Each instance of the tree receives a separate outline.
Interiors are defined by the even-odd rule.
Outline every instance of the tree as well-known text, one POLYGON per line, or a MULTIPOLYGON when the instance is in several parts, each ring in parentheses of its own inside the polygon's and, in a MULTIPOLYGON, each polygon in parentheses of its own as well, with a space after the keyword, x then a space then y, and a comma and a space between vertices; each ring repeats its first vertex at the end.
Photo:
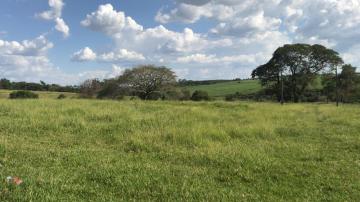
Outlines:
POLYGON ((210 98, 207 92, 206 91, 196 90, 193 94, 191 98, 191 100, 196 101, 206 101, 210 100, 210 98))
POLYGON ((332 70, 343 62, 338 53, 321 45, 294 44, 292 45, 286 45, 277 49, 268 63, 260 66, 252 72, 252 77, 260 80, 262 85, 266 87, 269 91, 277 96, 280 102, 282 96, 295 102, 298 102, 311 83, 318 77, 320 72, 327 70, 332 70))
POLYGON ((332 101, 351 102, 358 101, 360 98, 359 99, 360 82, 360 78, 356 71, 357 68, 352 66, 352 65, 347 64, 347 65, 342 66, 342 72, 337 76, 333 73, 328 74, 324 75, 323 80, 323 87, 324 85, 323 91, 325 95, 326 93, 327 98, 332 101))
POLYGON ((356 72, 356 69, 358 68, 351 66, 353 65, 345 65, 342 67, 342 71, 340 75, 339 76, 339 84, 340 98, 342 102, 352 102, 354 95, 356 95, 357 91, 358 89, 359 91, 359 77, 356 72))
POLYGON ((9 94, 9 98, 12 99, 38 99, 39 97, 39 95, 30 91, 26 91, 23 90, 19 91, 15 91, 9 94))
POLYGON ((4 78, 0 80, 0 89, 11 89, 11 88, 12 84, 11 86, 11 81, 7 79, 4 78))
POLYGON ((102 82, 104 83, 101 90, 98 92, 97 97, 99 99, 120 99, 127 95, 130 95, 130 91, 128 88, 120 86, 116 79, 109 79, 102 82))
POLYGON ((97 79, 89 79, 85 81, 80 85, 80 93, 82 97, 87 98, 92 98, 101 90, 102 86, 101 82, 97 79))
POLYGON ((127 87, 132 89, 135 93, 137 95, 142 99, 146 100, 158 98, 159 93, 164 92, 168 88, 176 84, 176 77, 174 72, 169 69, 165 67, 159 67, 152 65, 142 65, 144 66, 139 66, 132 69, 125 70, 124 74, 118 78, 119 84, 122 87, 127 87))

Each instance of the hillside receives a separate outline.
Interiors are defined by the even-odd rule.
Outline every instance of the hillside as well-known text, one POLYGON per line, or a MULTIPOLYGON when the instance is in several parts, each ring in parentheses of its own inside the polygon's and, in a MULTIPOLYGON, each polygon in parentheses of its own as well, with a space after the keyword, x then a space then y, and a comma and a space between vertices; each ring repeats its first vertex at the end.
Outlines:
POLYGON ((211 97, 216 97, 220 98, 221 97, 225 97, 226 95, 233 94, 237 92, 244 94, 254 93, 260 90, 261 86, 259 82, 255 80, 245 80, 241 81, 223 81, 218 83, 206 85, 200 85, 190 86, 184 87, 192 92, 196 90, 200 90, 207 91, 211 97))

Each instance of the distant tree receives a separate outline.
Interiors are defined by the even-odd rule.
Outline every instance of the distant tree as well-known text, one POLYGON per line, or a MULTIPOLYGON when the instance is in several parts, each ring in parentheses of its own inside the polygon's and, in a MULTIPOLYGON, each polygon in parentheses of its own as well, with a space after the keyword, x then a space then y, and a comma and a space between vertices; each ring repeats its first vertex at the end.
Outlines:
POLYGON ((109 80, 105 80, 101 90, 98 93, 97 98, 100 99, 121 99, 125 96, 130 95, 130 89, 126 87, 122 86, 120 86, 117 80, 118 79, 107 79, 109 80))
POLYGON ((340 98, 342 102, 351 102, 358 98, 354 98, 360 89, 359 88, 360 79, 356 72, 357 68, 352 66, 353 65, 345 65, 342 67, 342 71, 339 77, 339 84, 340 98))
POLYGON ((342 66, 342 72, 338 75, 338 79, 334 73, 324 75, 323 82, 323 86, 324 86, 323 90, 325 95, 327 96, 328 100, 335 101, 337 100, 337 95, 338 93, 339 101, 344 102, 350 102, 359 101, 360 99, 359 95, 360 87, 360 77, 356 72, 356 68, 349 64, 342 66))
POLYGON ((4 78, 0 80, 0 89, 11 89, 12 85, 10 80, 4 78))
POLYGON ((344 63, 343 62, 338 53, 321 45, 294 44, 292 45, 286 45, 277 49, 268 63, 260 66, 252 72, 252 77, 260 80, 262 85, 268 89, 278 97, 279 101, 282 100, 283 94, 287 94, 294 102, 298 102, 303 95, 309 85, 318 77, 320 72, 327 70, 325 69, 331 70, 340 65, 344 63))
POLYGON ((210 98, 207 92, 205 91, 198 90, 194 92, 191 98, 191 100, 196 101, 206 101, 210 100, 210 98))
POLYGON ((47 85, 44 81, 40 81, 41 87, 42 85, 42 90, 45 91, 49 91, 49 85, 47 85))
POLYGON ((64 94, 58 94, 60 95, 56 98, 60 100, 67 98, 66 97, 66 95, 64 94))
POLYGON ((89 79, 85 81, 80 85, 80 93, 82 97, 87 98, 92 98, 100 91, 102 87, 102 83, 97 79, 89 79))
POLYGON ((161 98, 161 93, 165 90, 170 86, 176 85, 176 76, 174 72, 169 69, 165 67, 159 67, 152 65, 142 65, 144 66, 139 66, 132 69, 129 69, 124 72, 124 74, 119 77, 118 80, 120 87, 131 88, 135 93, 137 95, 142 99, 146 100, 153 99, 158 99, 159 94, 161 98))
POLYGON ((9 94, 9 96, 10 99, 37 99, 39 98, 38 94, 34 93, 30 91, 15 91, 9 94))

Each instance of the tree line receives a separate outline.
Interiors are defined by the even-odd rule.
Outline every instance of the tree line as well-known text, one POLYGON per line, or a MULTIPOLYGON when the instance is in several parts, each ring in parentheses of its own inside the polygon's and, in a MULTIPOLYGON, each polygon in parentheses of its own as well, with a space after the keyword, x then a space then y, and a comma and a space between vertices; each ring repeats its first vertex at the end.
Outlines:
POLYGON ((0 80, 0 89, 13 90, 17 90, 36 91, 42 91, 61 92, 70 92, 75 93, 79 92, 79 87, 77 86, 63 86, 56 84, 48 84, 43 81, 40 81, 40 83, 26 82, 13 82, 5 78, 1 79, 0 80))
MULTIPOLYGON (((226 96, 227 101, 247 99, 258 100, 275 100, 282 103, 287 102, 309 102, 332 101, 348 103, 355 102, 360 102, 360 76, 356 71, 357 68, 349 64, 345 64, 338 52, 320 45, 294 44, 281 46, 274 52, 272 58, 266 63, 256 68, 252 73, 252 79, 258 80, 264 88, 261 91, 256 93, 244 95, 240 93, 226 96)), ((79 86, 62 86, 54 84, 47 84, 42 81, 40 83, 12 82, 6 79, 0 79, 0 89, 40 91, 75 92, 80 93, 81 97, 86 98, 113 99, 122 99, 126 96, 135 97, 145 100, 191 100, 198 101, 211 99, 207 92, 201 91, 191 92, 185 88, 186 86, 212 84, 222 82, 222 80, 197 81, 185 80, 177 80, 175 73, 168 68, 162 66, 146 65, 142 65, 134 68, 125 70, 123 74, 118 77, 104 80, 94 79, 89 79, 85 81, 79 86)))
POLYGON ((80 93, 83 98, 113 99, 122 99, 126 96, 137 97, 143 100, 192 100, 197 101, 206 100, 210 100, 208 93, 203 91, 196 91, 192 93, 188 89, 182 88, 176 78, 175 73, 168 68, 162 66, 158 67, 153 65, 142 65, 131 69, 127 69, 123 74, 118 77, 101 81, 97 79, 89 79, 83 82, 80 86, 80 93))

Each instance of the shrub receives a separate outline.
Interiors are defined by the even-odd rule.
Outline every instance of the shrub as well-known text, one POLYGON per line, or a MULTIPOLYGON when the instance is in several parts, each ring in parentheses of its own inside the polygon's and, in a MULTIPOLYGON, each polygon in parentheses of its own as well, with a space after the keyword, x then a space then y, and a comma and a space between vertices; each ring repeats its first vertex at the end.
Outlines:
POLYGON ((65 99, 66 97, 66 95, 62 94, 61 94, 56 98, 59 99, 65 99))
POLYGON ((210 100, 210 98, 207 92, 205 91, 198 90, 194 92, 191 98, 191 100, 196 101, 206 101, 210 100))
POLYGON ((37 99, 39 98, 38 94, 34 93, 30 91, 15 91, 11 93, 10 92, 9 98, 12 99, 37 99))
POLYGON ((171 89, 173 90, 169 90, 164 93, 162 99, 165 100, 178 100, 182 101, 189 100, 191 99, 191 95, 190 91, 183 89, 171 89))

